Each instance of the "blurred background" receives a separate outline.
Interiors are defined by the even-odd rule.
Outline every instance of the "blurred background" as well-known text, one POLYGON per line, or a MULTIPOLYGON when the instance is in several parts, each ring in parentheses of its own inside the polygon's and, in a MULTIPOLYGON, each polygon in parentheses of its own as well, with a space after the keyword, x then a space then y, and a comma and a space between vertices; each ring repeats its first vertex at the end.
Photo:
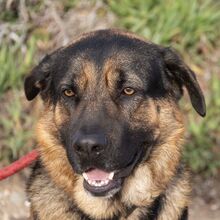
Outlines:
MULTIPOLYGON (((193 188, 192 204, 190 208, 190 220, 220 220, 220 46, 220 0, 187 0, 183 1, 169 0, 65 0, 0 0, 0 168, 17 159, 35 147, 34 132, 33 126, 38 117, 37 101, 29 103, 25 99, 23 89, 23 81, 25 76, 38 61, 46 54, 61 46, 66 45, 81 33, 96 29, 115 27, 126 29, 139 34, 156 43, 174 47, 181 53, 187 63, 196 73, 201 86, 205 94, 207 105, 207 114, 206 118, 200 118, 192 108, 186 94, 180 104, 184 112, 187 131, 184 155, 184 159, 193 172, 193 188)), ((1 182, 0 183, 0 219, 7 220, 27 219, 29 205, 25 197, 25 182, 30 170, 26 169, 21 173, 1 182)))

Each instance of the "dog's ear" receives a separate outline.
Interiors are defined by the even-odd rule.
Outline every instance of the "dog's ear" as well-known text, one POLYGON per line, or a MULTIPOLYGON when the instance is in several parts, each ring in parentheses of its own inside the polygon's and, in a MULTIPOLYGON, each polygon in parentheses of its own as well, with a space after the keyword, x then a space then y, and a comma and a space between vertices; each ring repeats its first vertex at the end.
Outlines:
POLYGON ((196 78, 195 74, 183 61, 176 51, 168 47, 169 48, 163 48, 162 51, 164 61, 167 75, 170 80, 174 82, 178 86, 181 91, 183 86, 185 86, 187 90, 191 100, 192 105, 197 112, 199 114, 204 117, 206 114, 206 106, 204 97, 200 87, 196 78))
POLYGON ((52 63, 51 61, 51 57, 48 55, 46 55, 43 59, 31 72, 25 79, 24 85, 24 89, 26 97, 29 101, 33 99, 37 96, 39 92, 45 89, 49 86, 50 80, 50 72, 52 63))

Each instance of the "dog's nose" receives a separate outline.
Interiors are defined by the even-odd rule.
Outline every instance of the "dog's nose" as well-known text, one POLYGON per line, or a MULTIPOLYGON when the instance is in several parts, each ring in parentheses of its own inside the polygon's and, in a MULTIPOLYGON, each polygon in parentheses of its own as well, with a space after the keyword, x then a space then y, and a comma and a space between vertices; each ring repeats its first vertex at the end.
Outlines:
POLYGON ((98 155, 104 150, 106 145, 106 141, 104 135, 100 135, 95 134, 91 135, 79 135, 75 142, 74 147, 77 153, 80 154, 87 154, 91 156, 98 155))

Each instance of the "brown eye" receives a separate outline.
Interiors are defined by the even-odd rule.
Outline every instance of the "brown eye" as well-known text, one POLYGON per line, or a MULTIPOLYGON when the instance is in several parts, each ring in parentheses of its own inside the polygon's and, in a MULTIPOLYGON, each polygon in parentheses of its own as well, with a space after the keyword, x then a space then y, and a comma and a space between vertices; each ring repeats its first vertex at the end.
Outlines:
POLYGON ((132 88, 128 87, 123 90, 124 94, 130 96, 134 94, 135 92, 136 91, 132 88))
POLYGON ((74 94, 73 90, 69 89, 65 89, 67 90, 64 90, 64 95, 70 97, 75 96, 75 92, 74 94))

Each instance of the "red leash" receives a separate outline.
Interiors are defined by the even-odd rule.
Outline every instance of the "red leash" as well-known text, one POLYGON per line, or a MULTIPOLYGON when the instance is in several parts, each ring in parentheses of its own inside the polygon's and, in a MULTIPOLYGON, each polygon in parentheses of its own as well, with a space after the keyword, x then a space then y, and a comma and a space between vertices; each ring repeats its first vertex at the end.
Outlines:
POLYGON ((39 157, 39 154, 37 150, 32 150, 32 151, 19 159, 11 164, 1 169, 0 170, 0 181, 10 176, 11 176, 16 173, 28 166, 35 160, 39 157))

